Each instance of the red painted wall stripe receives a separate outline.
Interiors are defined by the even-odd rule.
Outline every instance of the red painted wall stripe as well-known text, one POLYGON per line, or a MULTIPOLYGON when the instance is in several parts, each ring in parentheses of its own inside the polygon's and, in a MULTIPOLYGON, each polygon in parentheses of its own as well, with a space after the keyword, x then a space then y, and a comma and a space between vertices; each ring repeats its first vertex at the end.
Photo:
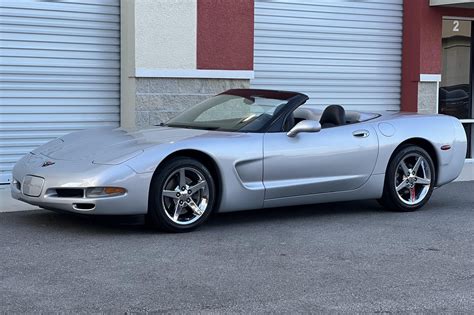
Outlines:
POLYGON ((404 0, 403 31, 402 63, 401 102, 401 111, 417 112, 418 85, 420 70, 420 28, 421 21, 420 19, 421 5, 428 5, 418 0, 404 0))
POLYGON ((254 0, 197 0, 197 69, 204 69, 235 70, 253 70, 254 31, 254 0))

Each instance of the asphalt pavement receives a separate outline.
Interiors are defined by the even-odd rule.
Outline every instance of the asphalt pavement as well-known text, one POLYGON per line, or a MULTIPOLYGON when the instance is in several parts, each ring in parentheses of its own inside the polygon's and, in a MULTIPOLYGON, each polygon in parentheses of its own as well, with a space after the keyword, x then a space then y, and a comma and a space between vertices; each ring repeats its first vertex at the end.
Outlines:
POLYGON ((173 313, 317 313, 324 312, 351 313, 355 312, 386 313, 471 313, 474 309, 474 182, 457 182, 436 190, 430 203, 420 211, 412 213, 387 213, 374 201, 350 202, 254 211, 216 215, 198 231, 186 234, 167 234, 156 232, 139 225, 125 225, 123 220, 111 222, 40 211, 0 213, 0 313, 48 312, 85 313, 97 312, 124 313, 158 312, 173 313))

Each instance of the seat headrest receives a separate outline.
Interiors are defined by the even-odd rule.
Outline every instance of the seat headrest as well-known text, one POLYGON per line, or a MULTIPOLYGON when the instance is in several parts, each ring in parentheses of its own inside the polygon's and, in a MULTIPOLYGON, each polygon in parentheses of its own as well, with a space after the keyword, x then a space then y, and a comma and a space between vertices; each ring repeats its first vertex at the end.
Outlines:
POLYGON ((345 111, 343 107, 339 105, 331 105, 327 107, 326 108, 321 117, 320 121, 322 128, 327 128, 339 126, 344 125, 346 121, 345 116, 345 111))
POLYGON ((295 118, 299 119, 308 120, 314 120, 319 121, 321 115, 319 115, 315 113, 310 109, 308 108, 304 108, 300 107, 294 111, 294 114, 295 118))

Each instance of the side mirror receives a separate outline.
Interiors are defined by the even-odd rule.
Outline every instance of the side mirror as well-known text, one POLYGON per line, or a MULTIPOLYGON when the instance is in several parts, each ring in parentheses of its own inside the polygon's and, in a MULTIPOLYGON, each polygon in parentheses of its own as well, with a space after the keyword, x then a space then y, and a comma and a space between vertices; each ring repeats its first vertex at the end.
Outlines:
POLYGON ((318 121, 312 120, 303 120, 295 125, 287 134, 288 137, 295 137, 298 133, 303 132, 319 132, 322 128, 320 123, 318 121))

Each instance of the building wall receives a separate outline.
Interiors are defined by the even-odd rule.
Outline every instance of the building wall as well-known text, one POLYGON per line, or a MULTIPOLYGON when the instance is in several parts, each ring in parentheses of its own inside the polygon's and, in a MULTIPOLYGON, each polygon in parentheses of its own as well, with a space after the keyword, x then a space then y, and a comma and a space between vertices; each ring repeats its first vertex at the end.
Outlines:
POLYGON ((196 0, 140 0, 135 2, 135 13, 137 17, 135 24, 136 30, 135 34, 136 38, 136 67, 150 69, 196 69, 196 41, 197 5, 196 0))
POLYGON ((120 93, 121 91, 120 119, 121 125, 130 127, 135 125, 135 119, 136 115, 135 110, 135 31, 135 5, 133 1, 126 0, 121 2, 121 82, 120 93))
POLYGON ((232 88, 243 88, 249 86, 249 79, 253 77, 253 0, 221 1, 218 6, 214 0, 122 0, 122 32, 127 35, 123 36, 122 67, 122 127, 144 127, 165 122, 180 112, 211 96, 232 88))
POLYGON ((254 2, 245 0, 233 1, 199 0, 197 4, 197 11, 198 15, 197 26, 198 37, 197 46, 197 69, 203 69, 244 70, 253 70, 254 16, 254 2))
POLYGON ((419 113, 428 114, 437 113, 439 82, 438 80, 433 80, 429 81, 422 81, 418 82, 418 87, 417 95, 418 93, 417 101, 418 105, 417 112, 419 113))
MULTIPOLYGON (((201 0, 122 0, 122 42, 126 42, 122 52, 122 124, 126 126, 156 124, 165 121, 175 113, 181 110, 176 104, 185 97, 190 107, 215 91, 221 92, 220 87, 246 87, 253 75, 254 0, 227 1, 201 0), (213 85, 212 90, 201 92, 201 88, 186 90, 185 86, 203 86, 204 83, 213 85), (174 81, 176 85, 172 90, 170 86, 174 81), (159 89, 161 83, 168 88, 159 89)), ((437 112, 437 89, 441 79, 442 55, 441 46, 442 20, 443 16, 461 16, 474 17, 474 10, 463 8, 431 7, 428 0, 404 0, 404 13, 401 110, 407 111, 437 112)))
POLYGON ((228 89, 248 87, 248 80, 232 79, 214 79, 192 78, 136 78, 136 126, 142 126, 157 125, 166 121, 192 106, 228 89))
POLYGON ((438 87, 441 80, 442 64, 442 25, 443 17, 474 17, 474 9, 446 7, 431 7, 428 0, 404 0, 404 16, 402 66, 402 92, 401 109, 405 111, 431 113, 436 113, 438 107, 437 103, 438 87))

